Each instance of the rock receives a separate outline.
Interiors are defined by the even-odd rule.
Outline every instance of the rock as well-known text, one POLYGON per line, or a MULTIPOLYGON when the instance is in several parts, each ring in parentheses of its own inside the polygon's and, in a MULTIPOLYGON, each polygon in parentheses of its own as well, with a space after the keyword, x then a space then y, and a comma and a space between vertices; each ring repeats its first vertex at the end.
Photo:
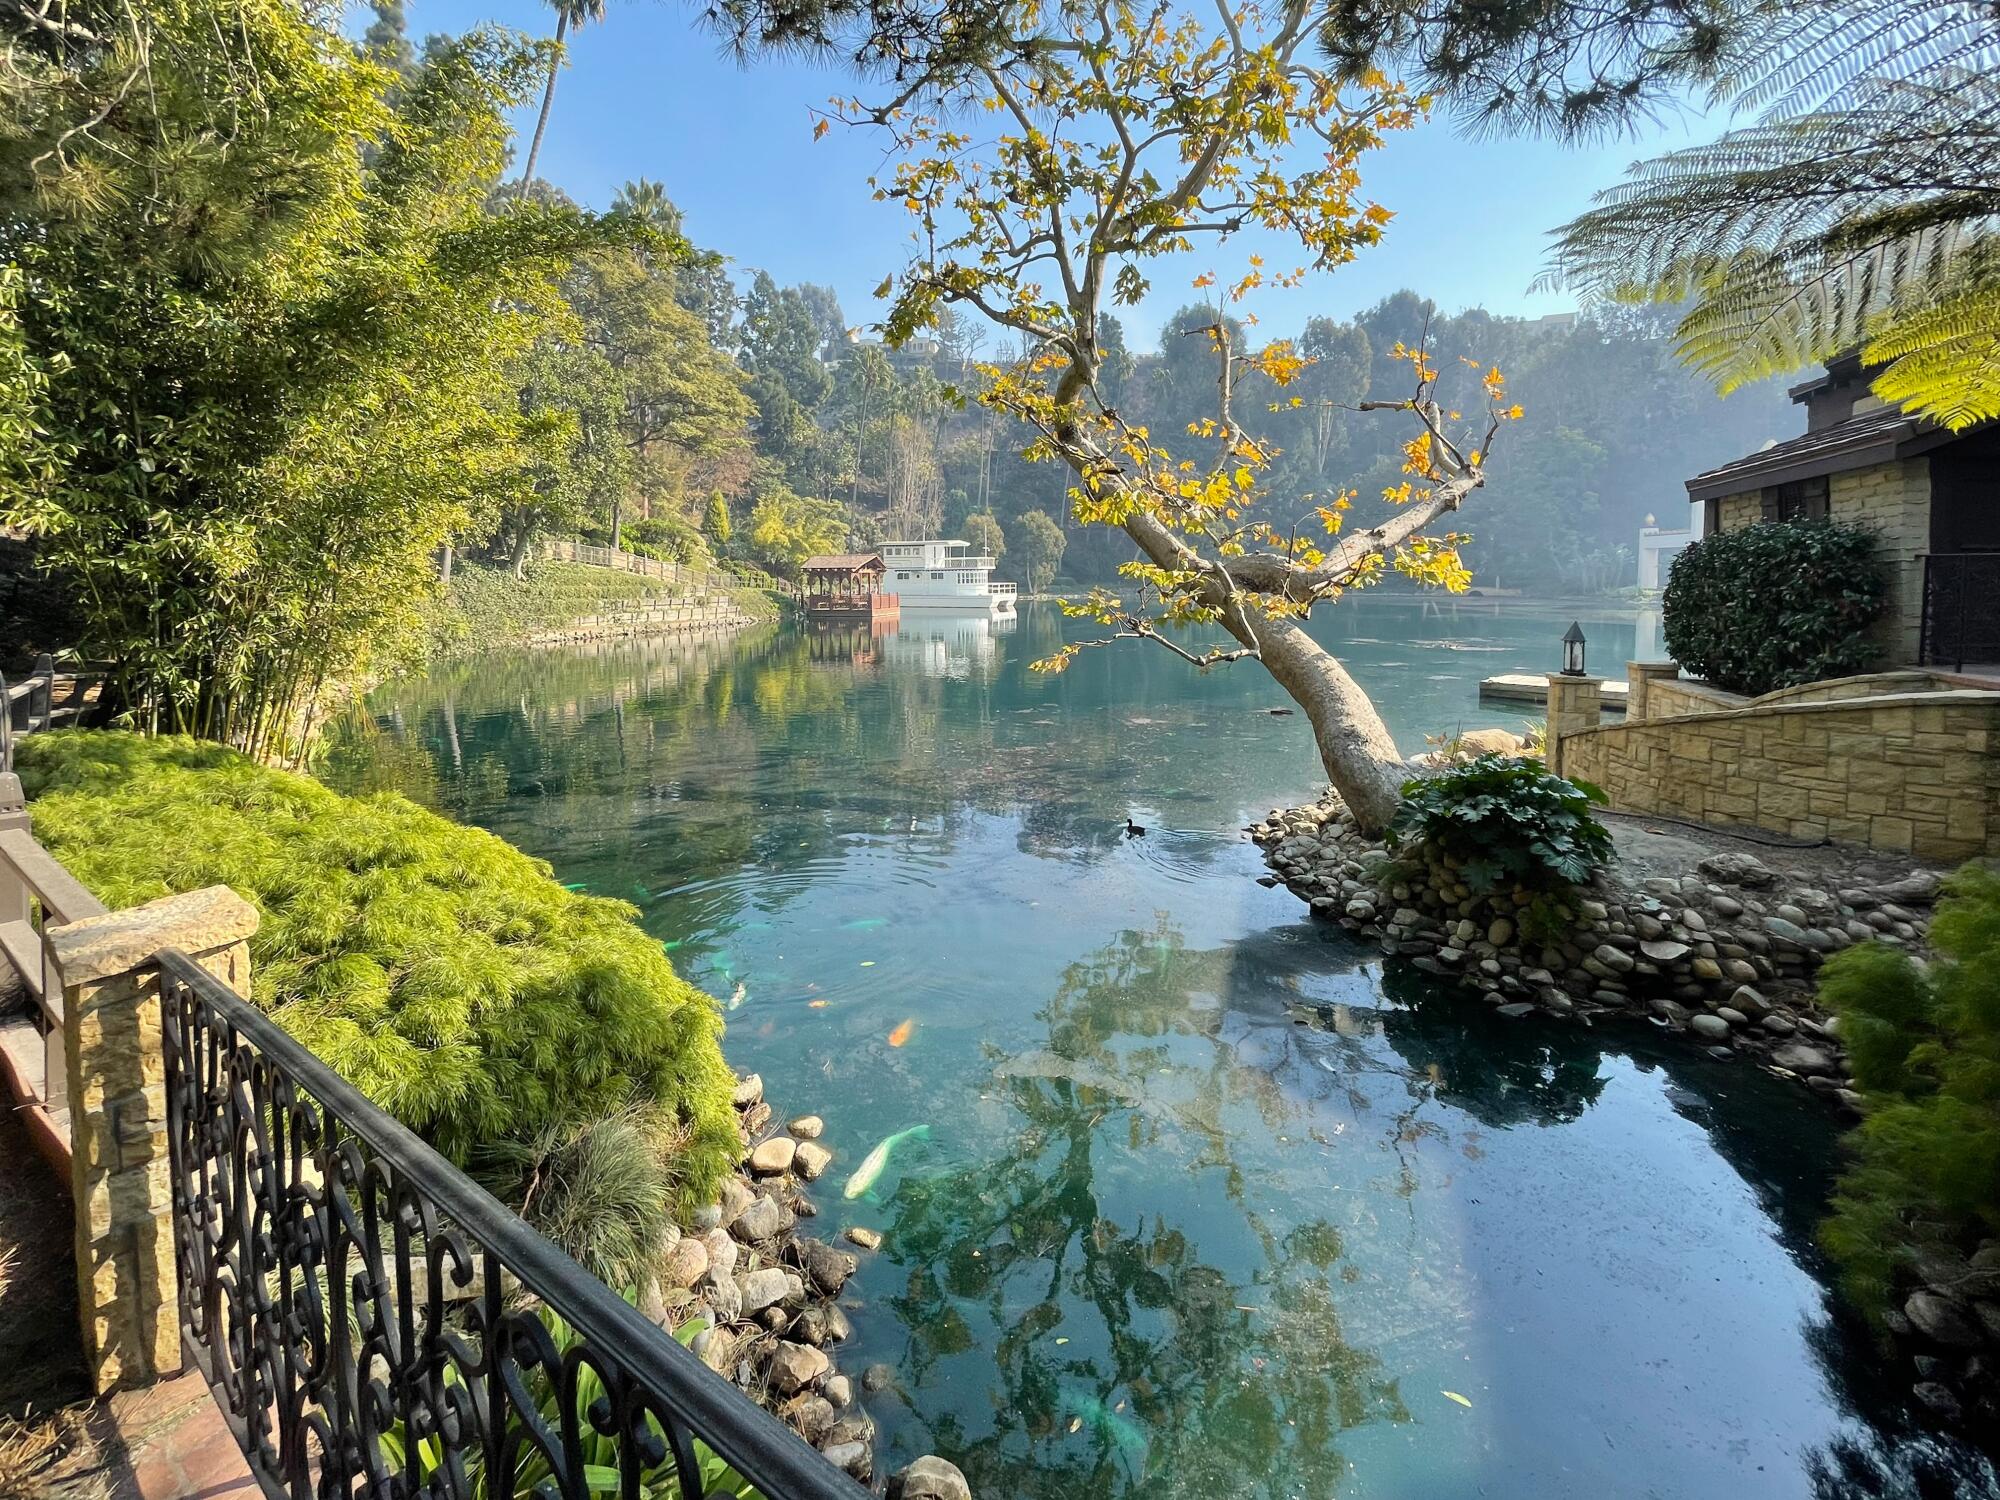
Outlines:
POLYGON ((838 1304, 829 1302, 823 1305, 828 1339, 835 1341, 844 1341, 852 1335, 852 1326, 846 1314, 838 1304))
POLYGON ((1799 926, 1784 917, 1773 915, 1764 918, 1763 925, 1766 931, 1782 941, 1801 947, 1815 946, 1810 941, 1809 934, 1799 926))
POLYGON ((1374 921, 1376 917, 1376 908, 1366 899, 1358 897, 1349 901, 1345 908, 1346 915, 1354 920, 1365 923, 1374 921))
POLYGON ((1742 1027, 1750 1024, 1750 1018, 1743 1012, 1728 1006, 1717 1007, 1715 1014, 1733 1027, 1742 1027))
POLYGON ((741 1319, 744 1314, 740 1284, 732 1276, 712 1277, 702 1296, 721 1324, 733 1323, 741 1319))
POLYGON ((1792 1035, 1797 1029, 1796 1024, 1790 1017, 1777 1013, 1764 1016, 1762 1023, 1763 1029, 1774 1036, 1783 1037, 1792 1035))
POLYGON ((708 1257, 707 1278, 712 1279, 732 1276, 739 1259, 739 1250, 736 1243, 725 1230, 718 1228, 705 1231, 698 1239, 708 1257))
POLYGON ((845 1442, 827 1445, 822 1451, 824 1457, 857 1479, 865 1480, 872 1471, 872 1457, 868 1445, 860 1442, 845 1442))
POLYGON ((1876 886, 1873 893, 1879 901, 1895 904, 1928 903, 1935 896, 1939 881, 1938 876, 1930 872, 1917 872, 1900 880, 1876 886))
POLYGON ((1730 1023, 1718 1014, 1704 1014, 1693 1015, 1689 1023, 1691 1029, 1698 1035, 1706 1039, 1717 1041, 1726 1040, 1730 1033, 1730 1023))
POLYGON ((804 1242, 803 1257, 806 1270, 814 1283, 829 1295, 837 1295, 858 1267, 855 1257, 816 1240, 804 1242))
POLYGON ((878 1392, 890 1387, 894 1379, 894 1372, 887 1364, 877 1363, 869 1366, 863 1371, 862 1384, 864 1391, 878 1392))
POLYGON ((688 1347, 709 1369, 726 1374, 734 1362, 738 1341, 734 1335, 719 1327, 711 1327, 696 1335, 688 1347))
POLYGON ((796 1149, 793 1166, 800 1177, 808 1181, 817 1180, 832 1161, 834 1155, 830 1150, 814 1141, 800 1142, 796 1149))
POLYGON ((732 1101, 738 1109, 747 1109, 763 1100, 764 1085, 760 1075, 753 1073, 745 1076, 734 1089, 732 1101))
POLYGON ((1496 948, 1505 948, 1513 941, 1515 926, 1512 920, 1506 917, 1500 917, 1493 920, 1487 928, 1486 940, 1496 948))
POLYGON ((1509 1019, 1514 1019, 1527 1015, 1537 1008, 1532 1004, 1527 1002, 1511 1002, 1497 1007, 1496 1014, 1509 1019))
POLYGON ((873 1441, 876 1434, 875 1423, 861 1407, 855 1406, 841 1413, 827 1437, 830 1442, 851 1442, 868 1443, 873 1441))
POLYGON ((754 1138, 762 1133, 772 1116, 773 1111, 768 1102, 759 1101, 742 1112, 741 1123, 747 1138, 754 1138))
POLYGON ((1775 883, 1776 874, 1755 857, 1744 853, 1726 852, 1712 855, 1699 861, 1697 868, 1701 874, 1714 881, 1754 889, 1766 888, 1775 883))
POLYGON ((743 1314, 753 1316, 783 1301, 803 1295, 803 1282, 796 1274, 780 1267, 767 1267, 746 1273, 736 1281, 742 1295, 743 1314))
POLYGON ((1727 920, 1732 920, 1742 915, 1744 910, 1742 903, 1726 895, 1716 894, 1711 900, 1711 906, 1717 915, 1727 920))
POLYGON ((750 1154, 751 1171, 763 1176, 780 1175, 790 1170, 797 1150, 797 1143, 788 1136, 779 1135, 762 1142, 750 1154))
POLYGON ((836 1374, 827 1380, 822 1388, 822 1393, 832 1407, 838 1409, 848 1407, 853 1401, 852 1381, 846 1374, 836 1374))
POLYGON ((709 1260, 706 1248, 699 1239, 683 1238, 662 1258, 659 1274, 662 1286, 686 1289, 695 1287, 708 1272, 709 1260))
POLYGON ((1948 1387, 1932 1380, 1916 1383, 1912 1388, 1912 1395, 1940 1418, 1946 1421, 1957 1421, 1962 1414, 1959 1400, 1948 1387))
POLYGON ((883 1238, 879 1232, 862 1226, 849 1226, 844 1232, 846 1238, 852 1243, 866 1250, 874 1250, 880 1247, 883 1238))
POLYGON ((765 1309, 759 1317, 759 1322, 772 1333, 782 1335, 791 1327, 791 1318, 781 1306, 773 1306, 765 1309))
POLYGON ((1981 1332, 1960 1304, 1930 1291, 1920 1289, 1905 1301, 1903 1312, 1918 1333, 1935 1343, 1952 1348, 1975 1348, 1982 1342, 1981 1332))
POLYGON ((926 1455, 919 1458, 891 1479, 889 1490, 891 1500, 972 1500, 969 1484, 956 1466, 934 1455, 926 1455))
POLYGON ((1608 943, 1599 945, 1592 953, 1591 957, 1605 967, 1620 973, 1629 972, 1634 966, 1634 961, 1631 956, 1613 945, 1608 943))
POLYGON ((726 1227, 757 1198, 755 1191, 739 1178, 732 1175, 724 1179, 720 1189, 721 1205, 720 1224, 726 1227))
POLYGON ((1693 951, 1688 944, 1674 940, 1661 939, 1640 942, 1640 951, 1648 958, 1660 963, 1671 963, 1687 956, 1693 951))
POLYGON ((786 1129, 795 1138, 802 1141, 817 1140, 823 1132, 824 1127, 822 1119, 815 1115, 807 1115, 791 1121, 786 1129))
POLYGON ((2000 1302, 1982 1300, 1973 1304, 1973 1312, 1989 1341, 1995 1344, 2000 1344, 2000 1302))
POLYGON ((1800 1074, 1829 1074, 1834 1070, 1831 1058, 1821 1049, 1802 1042, 1793 1042, 1777 1049, 1772 1055, 1772 1061, 1775 1065, 1800 1074))
POLYGON ((1662 1019, 1671 1026, 1678 1028, 1687 1026, 1691 1013, 1687 1006, 1677 1001, 1662 997, 1656 997, 1649 1002, 1648 1008, 1652 1014, 1662 1019))
POLYGON ((720 1204, 716 1203, 703 1206, 694 1212, 691 1222, 692 1228, 697 1232, 715 1229, 721 1224, 722 1212, 720 1204))
POLYGON ((779 1415, 810 1441, 816 1440, 830 1429, 835 1419, 834 1406, 821 1395, 805 1394, 788 1401, 780 1408, 779 1415))
POLYGON ((771 1385, 783 1395, 790 1395, 809 1387, 827 1373, 831 1366, 828 1356, 820 1350, 810 1346, 781 1340, 775 1345, 770 1362, 771 1385))
POLYGON ((749 1243, 770 1239, 790 1227, 794 1220, 792 1214, 769 1195, 760 1196, 730 1224, 730 1231, 738 1240, 749 1243))

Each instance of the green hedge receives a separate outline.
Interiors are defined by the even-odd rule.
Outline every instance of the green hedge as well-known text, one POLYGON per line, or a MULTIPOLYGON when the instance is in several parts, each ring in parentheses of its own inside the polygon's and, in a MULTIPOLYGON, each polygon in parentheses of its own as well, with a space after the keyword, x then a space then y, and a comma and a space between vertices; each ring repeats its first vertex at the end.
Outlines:
POLYGON ((566 1144, 607 1119, 627 1138, 636 1109, 652 1124, 635 1134, 666 1142, 664 1196, 680 1212, 710 1200, 738 1151, 731 1076, 720 1047, 722 1022, 714 1001, 681 979, 625 903, 571 893, 552 878, 549 867, 485 832, 457 825, 393 794, 345 798, 307 777, 271 770, 212 743, 68 730, 25 739, 17 750, 37 836, 96 895, 114 909, 221 882, 256 904, 263 922, 251 946, 254 1001, 375 1101, 461 1163, 476 1165, 538 1139, 566 1144))
POLYGON ((1708 537, 1686 548, 1674 561, 1663 599, 1663 630, 1668 650, 1684 669, 1728 691, 1755 695, 1868 670, 1880 652, 1866 634, 1887 608, 1886 582, 1871 530, 1828 521, 1765 522, 1708 537))
POLYGON ((1879 1316, 1921 1268, 1965 1259, 1983 1240, 2000 1234, 2000 871, 1974 863, 1951 876, 1929 931, 1935 958, 1922 967, 1904 950, 1878 942, 1857 945, 1829 959, 1821 972, 1820 999, 1838 1014, 1857 1083, 1869 1102, 1866 1116, 1855 1135, 1852 1165, 1842 1178, 1822 1237, 1842 1266, 1847 1287, 1869 1312, 1879 1316))

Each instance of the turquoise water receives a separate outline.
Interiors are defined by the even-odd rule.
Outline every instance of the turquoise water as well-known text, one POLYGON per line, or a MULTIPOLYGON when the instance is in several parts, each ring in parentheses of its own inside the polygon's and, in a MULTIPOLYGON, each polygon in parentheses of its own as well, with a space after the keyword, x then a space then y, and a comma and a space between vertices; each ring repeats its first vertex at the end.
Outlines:
MULTIPOLYGON (((1753 1071, 1655 1046, 1649 1031, 1502 1021, 1428 987, 1254 881, 1262 866, 1241 825, 1317 789, 1309 731, 1252 663, 1197 676, 1161 651, 1126 642, 1050 679, 1026 671, 1066 626, 1036 605, 1012 631, 914 616, 889 636, 768 630, 726 641, 654 642, 484 660, 383 689, 344 737, 327 775, 349 789, 392 786, 551 860, 562 880, 632 901, 683 971, 727 1006, 730 1061, 761 1073, 780 1112, 822 1114, 839 1157, 818 1192, 824 1237, 859 1222, 887 1237, 850 1288, 858 1305, 843 1368, 888 1364, 894 1384, 871 1398, 884 1471, 930 1450, 958 1461, 980 1497, 1733 1497, 2000 1494, 1976 1460, 1912 1426, 1865 1338, 1838 1313, 1811 1237, 1836 1162, 1832 1125, 1810 1097, 1753 1071), (847 1202, 838 1186, 878 1139, 920 1123, 869 1198, 847 1202)), ((1409 749, 1431 732, 1520 722, 1475 704, 1478 677, 1551 667, 1569 611, 1351 600, 1322 622, 1409 749)), ((1594 665, 1654 654, 1648 621, 1586 617, 1594 665)))

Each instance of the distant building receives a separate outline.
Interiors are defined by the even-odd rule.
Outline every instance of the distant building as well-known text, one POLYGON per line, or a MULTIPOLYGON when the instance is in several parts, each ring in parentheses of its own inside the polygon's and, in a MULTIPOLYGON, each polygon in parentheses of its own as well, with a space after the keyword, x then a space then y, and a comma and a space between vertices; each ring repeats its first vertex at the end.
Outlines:
POLYGON ((1688 497, 1703 509, 1703 535, 1732 530, 1757 522, 1822 517, 1867 525, 1877 532, 1890 579, 1891 607, 1879 630, 1889 665, 1944 665, 2000 662, 2000 422, 1988 422, 1956 434, 1890 406, 1872 394, 1858 357, 1829 361, 1824 374, 1791 389, 1792 400, 1806 408, 1806 432, 1688 480, 1688 497))
POLYGON ((1669 529, 1658 527, 1655 516, 1647 515, 1645 526, 1639 531, 1637 557, 1639 589, 1650 591, 1662 589, 1674 558, 1698 536, 1691 526, 1669 529))

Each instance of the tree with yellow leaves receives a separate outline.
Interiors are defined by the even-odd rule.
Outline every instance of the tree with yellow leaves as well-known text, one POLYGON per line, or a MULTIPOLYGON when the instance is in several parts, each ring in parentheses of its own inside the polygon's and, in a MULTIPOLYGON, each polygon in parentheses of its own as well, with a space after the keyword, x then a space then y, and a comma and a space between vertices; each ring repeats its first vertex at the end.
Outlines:
POLYGON ((1309 362, 1286 342, 1239 350, 1222 312, 1266 284, 1294 285, 1307 271, 1269 278, 1254 256, 1203 329, 1217 366, 1215 414, 1170 437, 1125 420, 1099 387, 1105 305, 1138 303, 1155 262, 1220 243, 1250 225, 1293 234, 1312 268, 1333 269, 1379 241, 1390 214, 1361 196, 1357 162, 1389 133, 1419 121, 1428 104, 1374 71, 1344 82, 1316 61, 1312 8, 1304 3, 1219 4, 1211 19, 1162 4, 1091 0, 1054 7, 1016 0, 982 14, 979 38, 929 40, 956 67, 890 75, 890 99, 839 101, 827 118, 881 129, 893 140, 894 168, 875 182, 878 197, 901 201, 915 224, 913 260, 878 290, 892 301, 883 329, 896 342, 932 326, 946 308, 967 308, 1024 337, 1027 358, 985 367, 983 401, 1035 429, 1029 456, 1065 463, 1076 477, 1069 497, 1078 522, 1122 527, 1143 555, 1126 569, 1130 590, 1099 590, 1065 608, 1107 626, 1103 639, 1069 646, 1038 666, 1060 671, 1082 647, 1130 637, 1154 642, 1201 669, 1254 657, 1308 714, 1327 775, 1365 828, 1383 828, 1398 806, 1406 766, 1374 706, 1338 660, 1305 629, 1312 607, 1395 571, 1450 591, 1466 586, 1457 533, 1438 528, 1484 480, 1484 461, 1502 424, 1518 416, 1497 369, 1485 374, 1483 410, 1470 425, 1437 398, 1437 373, 1423 347, 1396 351, 1411 369, 1407 397, 1361 402, 1357 410, 1399 413, 1412 423, 1401 483, 1386 492, 1387 518, 1359 531, 1344 526, 1354 493, 1307 497, 1299 517, 1260 514, 1259 478, 1276 455, 1237 419, 1238 383, 1253 370, 1284 390, 1309 362), (1236 644, 1191 648, 1176 627, 1218 625, 1236 644))

